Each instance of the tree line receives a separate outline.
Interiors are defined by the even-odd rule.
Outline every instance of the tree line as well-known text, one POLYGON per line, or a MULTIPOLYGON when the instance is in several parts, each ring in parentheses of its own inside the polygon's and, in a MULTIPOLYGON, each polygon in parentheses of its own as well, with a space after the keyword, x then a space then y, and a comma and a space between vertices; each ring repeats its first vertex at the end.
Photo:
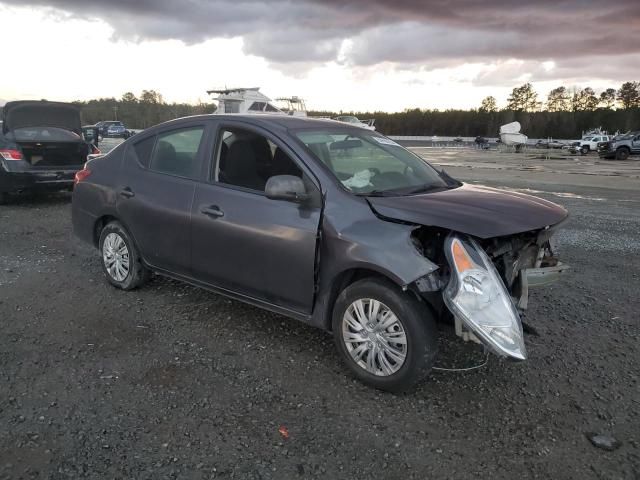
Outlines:
MULTIPOLYGON (((640 130, 640 82, 625 82, 618 89, 608 88, 598 94, 591 88, 569 89, 563 86, 552 89, 543 102, 529 82, 514 88, 508 98, 506 108, 498 109, 496 97, 485 97, 477 109, 465 110, 409 109, 402 112, 339 112, 322 111, 308 112, 312 116, 334 117, 340 114, 351 113, 362 119, 375 118, 377 131, 387 135, 430 136, 497 136, 499 126, 518 120, 522 125, 522 131, 531 138, 545 138, 550 137, 562 139, 578 138, 582 132, 599 126, 611 133, 640 130)), ((215 112, 216 104, 200 102, 195 104, 165 102, 161 94, 153 90, 143 90, 139 97, 130 92, 123 94, 121 98, 104 98, 73 102, 81 107, 83 124, 93 124, 103 120, 121 120, 128 128, 143 129, 174 118, 215 112)))
MULTIPOLYGON (((350 112, 362 119, 374 118, 377 131, 389 135, 426 136, 461 136, 465 137, 484 136, 496 137, 501 125, 515 121, 521 122, 523 132, 532 138, 552 138, 565 139, 578 138, 585 131, 599 126, 611 133, 640 130, 640 82, 624 82, 619 89, 608 88, 598 94, 591 88, 571 89, 561 86, 551 90, 544 101, 540 100, 538 94, 530 83, 515 87, 507 99, 507 106, 503 109, 498 109, 496 97, 490 96, 483 99, 479 108, 470 110, 444 110, 416 108, 394 113, 380 112, 350 112)), ((337 116, 336 112, 311 112, 319 116, 337 116)))
POLYGON ((143 90, 138 98, 131 92, 124 93, 120 99, 112 98, 102 98, 85 101, 72 102, 80 106, 82 114, 83 124, 93 124, 105 120, 121 120, 128 128, 137 129, 143 129, 165 121, 186 116, 201 114, 212 113, 216 110, 216 105, 212 103, 206 103, 200 102, 194 105, 186 103, 166 103, 161 94, 153 90, 143 90))

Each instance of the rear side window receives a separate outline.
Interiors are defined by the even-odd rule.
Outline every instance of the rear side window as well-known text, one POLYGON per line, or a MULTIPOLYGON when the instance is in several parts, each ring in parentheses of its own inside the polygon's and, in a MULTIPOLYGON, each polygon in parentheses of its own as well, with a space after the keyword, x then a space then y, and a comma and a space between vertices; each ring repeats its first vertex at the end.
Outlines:
POLYGON ((150 166, 151 170, 162 173, 195 179, 199 177, 201 168, 199 160, 198 154, 204 131, 204 127, 194 127, 173 131, 158 135, 156 144, 150 166))
POLYGON ((151 136, 134 144, 133 149, 137 158, 138 162, 143 166, 147 168, 149 167, 150 162, 154 144, 155 142, 155 136, 151 136))

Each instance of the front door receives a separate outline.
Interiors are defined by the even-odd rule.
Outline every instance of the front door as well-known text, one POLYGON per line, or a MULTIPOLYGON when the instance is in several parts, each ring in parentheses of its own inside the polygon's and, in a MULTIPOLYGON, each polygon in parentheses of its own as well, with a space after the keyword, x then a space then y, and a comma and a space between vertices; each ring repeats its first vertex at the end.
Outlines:
POLYGON ((287 146, 264 131, 232 126, 218 128, 216 152, 209 182, 196 185, 192 214, 192 267, 195 278, 232 291, 301 313, 311 313, 314 295, 316 246, 321 212, 319 191, 302 165, 293 160, 293 153, 287 146), (269 199, 263 194, 266 181, 271 175, 291 174, 303 177, 308 189, 314 189, 316 201, 303 204, 269 199))

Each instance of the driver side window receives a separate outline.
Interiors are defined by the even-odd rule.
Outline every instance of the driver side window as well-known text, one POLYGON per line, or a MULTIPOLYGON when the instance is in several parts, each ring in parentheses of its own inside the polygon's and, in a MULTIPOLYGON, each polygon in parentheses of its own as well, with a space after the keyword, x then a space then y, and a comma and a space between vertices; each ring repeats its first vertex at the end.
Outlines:
POLYGON ((232 127, 222 129, 218 137, 213 181, 260 192, 264 192, 266 182, 270 177, 278 175, 292 175, 302 178, 302 171, 290 157, 279 147, 267 137, 245 129, 232 127))

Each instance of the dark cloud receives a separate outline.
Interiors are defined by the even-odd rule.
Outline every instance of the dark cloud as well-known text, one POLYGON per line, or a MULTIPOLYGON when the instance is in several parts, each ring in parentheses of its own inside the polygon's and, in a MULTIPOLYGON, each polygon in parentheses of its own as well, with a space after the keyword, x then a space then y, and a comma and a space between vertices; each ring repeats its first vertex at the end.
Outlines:
MULTIPOLYGON (((136 40, 155 39, 178 39, 190 44, 217 37, 243 36, 245 52, 260 56, 276 64, 325 62, 338 59, 351 65, 366 66, 386 62, 415 65, 422 68, 445 63, 477 62, 492 63, 512 58, 525 60, 525 65, 533 65, 535 75, 551 74, 538 66, 541 61, 554 60, 561 71, 575 75, 577 71, 600 68, 580 62, 593 58, 621 58, 640 57, 640 11, 637 0, 622 0, 609 2, 546 0, 531 2, 515 2, 511 0, 464 0, 453 2, 449 0, 278 0, 264 1, 242 0, 109 0, 0 0, 0 3, 22 6, 52 7, 78 17, 103 19, 113 26, 117 37, 136 40), (340 49, 346 39, 350 48, 340 49)), ((637 67, 625 66, 625 70, 640 76, 637 67)))

